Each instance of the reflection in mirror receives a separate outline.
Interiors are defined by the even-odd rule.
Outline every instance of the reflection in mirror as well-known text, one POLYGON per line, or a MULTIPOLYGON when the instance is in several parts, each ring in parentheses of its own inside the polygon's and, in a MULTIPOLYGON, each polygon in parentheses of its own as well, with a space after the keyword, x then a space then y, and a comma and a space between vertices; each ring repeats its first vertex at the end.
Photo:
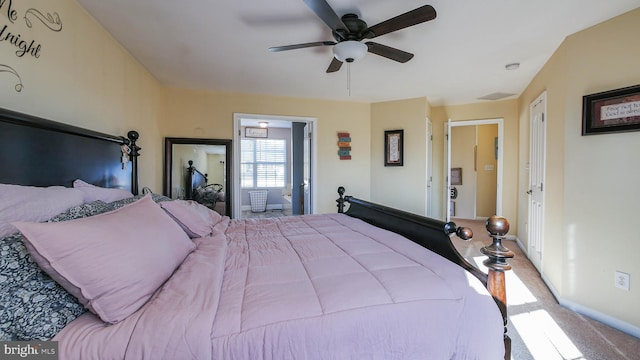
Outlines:
POLYGON ((231 155, 231 140, 186 138, 165 138, 164 195, 176 199, 194 200, 223 215, 231 216, 231 181, 230 177, 231 155))

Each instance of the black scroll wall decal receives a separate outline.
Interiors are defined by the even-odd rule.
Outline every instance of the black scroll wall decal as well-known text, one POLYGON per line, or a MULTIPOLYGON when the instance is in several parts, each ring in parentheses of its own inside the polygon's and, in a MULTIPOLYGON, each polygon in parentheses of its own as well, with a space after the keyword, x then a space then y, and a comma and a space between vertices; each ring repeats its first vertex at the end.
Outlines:
POLYGON ((18 82, 14 87, 17 92, 21 92, 23 88, 22 80, 20 76, 16 70, 9 66, 8 65, 0 64, 0 73, 9 73, 14 75, 18 78, 18 82))
POLYGON ((34 8, 30 8, 30 9, 26 11, 24 18, 26 24, 30 29, 33 26, 31 21, 28 16, 31 15, 39 20, 52 31, 59 32, 62 30, 62 23, 60 18, 57 12, 54 12, 53 15, 51 13, 47 13, 46 16, 38 10, 34 8))
MULTIPOLYGON (((34 39, 30 39, 25 36, 16 28, 19 24, 18 17, 19 11, 15 8, 12 0, 0 0, 0 46, 9 46, 15 48, 15 55, 19 58, 27 58, 32 57, 39 60, 43 46, 34 39), (8 23, 4 24, 3 17, 7 17, 8 23)), ((58 13, 43 12, 34 8, 30 8, 24 12, 23 18, 26 25, 29 29, 34 28, 34 23, 37 24, 36 20, 40 22, 50 30, 59 33, 62 29, 62 22, 58 13)), ((21 92, 24 88, 21 76, 12 66, 4 64, 0 64, 0 73, 7 73, 13 75, 18 79, 18 83, 14 87, 17 92, 21 92)))

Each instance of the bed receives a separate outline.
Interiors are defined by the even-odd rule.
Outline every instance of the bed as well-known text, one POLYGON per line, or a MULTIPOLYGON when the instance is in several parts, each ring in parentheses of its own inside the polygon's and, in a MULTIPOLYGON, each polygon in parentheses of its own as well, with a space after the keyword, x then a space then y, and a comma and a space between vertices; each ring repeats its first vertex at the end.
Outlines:
POLYGON ((193 165, 193 161, 189 159, 186 170, 185 187, 185 200, 193 200, 217 212, 222 215, 227 215, 226 210, 226 194, 223 185, 215 183, 211 184, 208 183, 208 175, 201 172, 193 165))
POLYGON ((8 156, 5 144, 0 151, 5 169, 0 176, 1 186, 38 187, 65 186, 51 191, 82 191, 82 203, 65 210, 48 221, 11 221, 20 231, 3 238, 0 282, 4 281, 0 298, 0 337, 11 340, 57 340, 61 359, 442 359, 496 359, 509 357, 503 277, 510 254, 499 242, 509 229, 503 218, 490 218, 487 225, 495 243, 483 249, 490 274, 484 274, 460 256, 451 243, 450 236, 470 237, 470 232, 450 224, 344 196, 345 189, 339 188, 338 213, 263 219, 232 220, 196 203, 152 194, 138 194, 137 167, 139 151, 136 131, 125 137, 102 134, 0 109, 0 143, 11 141, 20 154, 31 147, 35 135, 45 145, 32 155, 8 156), (31 173, 27 165, 44 153, 62 153, 42 166, 52 170, 31 173), (79 162, 95 170, 86 171, 75 161, 79 153, 93 153, 79 162), (52 302, 29 309, 30 304, 50 296, 52 302), (88 143, 101 143, 102 150, 88 151, 88 143), (33 317, 12 318, 25 311, 34 311, 33 317), (22 267, 30 269, 28 275, 14 276, 22 267), (129 153, 124 165, 121 160, 122 150, 129 153), (64 141, 47 140, 63 135, 64 141), (8 271, 7 264, 20 264, 8 271))

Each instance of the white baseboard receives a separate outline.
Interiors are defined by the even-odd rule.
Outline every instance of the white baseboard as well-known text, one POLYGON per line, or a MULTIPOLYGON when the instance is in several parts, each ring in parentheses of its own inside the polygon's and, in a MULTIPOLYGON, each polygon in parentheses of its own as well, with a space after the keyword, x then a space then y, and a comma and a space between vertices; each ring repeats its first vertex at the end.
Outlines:
MULTIPOLYGON (((561 297, 558 292, 551 284, 544 274, 540 274, 542 279, 560 305, 568 309, 593 319, 635 337, 640 338, 640 327, 631 324, 611 316, 595 310, 570 300, 561 297)), ((510 236, 506 236, 506 240, 515 240, 518 246, 525 255, 527 254, 527 250, 524 245, 520 240, 520 239, 514 236, 514 239, 510 239, 510 236)))
POLYGON ((512 235, 507 235, 503 238, 506 240, 518 241, 520 240, 516 237, 518 236, 512 235))
POLYGON ((527 249, 518 237, 514 236, 513 235, 513 239, 510 239, 508 235, 507 237, 507 240, 511 240, 515 241, 519 249, 528 257, 528 253, 527 249))
POLYGON ((570 300, 560 297, 559 294, 544 275, 541 275, 542 279, 550 290, 561 306, 598 321, 611 327, 640 339, 640 328, 627 322, 595 310, 570 300))

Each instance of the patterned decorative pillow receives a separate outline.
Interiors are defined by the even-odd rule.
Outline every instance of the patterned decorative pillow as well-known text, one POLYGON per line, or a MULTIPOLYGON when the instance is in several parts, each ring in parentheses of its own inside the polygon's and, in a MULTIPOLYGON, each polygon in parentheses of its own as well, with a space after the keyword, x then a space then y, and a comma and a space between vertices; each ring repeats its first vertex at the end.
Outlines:
POLYGON ((76 299, 46 274, 34 263, 23 242, 23 237, 21 233, 16 233, 0 239, 0 341, 48 340, 54 336, 65 326, 83 313, 87 310, 76 299))
MULTIPOLYGON (((58 333, 62 328, 86 311, 79 301, 41 270, 33 260, 25 247, 22 233, 15 233, 0 239, 0 341, 37 340, 48 340, 58 333)), ((65 221, 94 215, 112 210, 107 204, 100 200, 71 208, 48 221, 53 222, 65 221)))
POLYGON ((47 222, 56 222, 72 220, 82 218, 99 214, 113 210, 111 209, 113 208, 106 203, 102 201, 98 200, 93 202, 88 203, 68 209, 68 210, 52 218, 47 222))
MULTIPOLYGON (((135 202, 143 198, 146 194, 139 194, 141 195, 136 195, 132 197, 111 202, 110 201, 107 205, 110 211, 115 210, 124 206, 135 202)), ((173 200, 165 196, 153 193, 150 193, 153 201, 157 203, 165 201, 170 201, 173 200)))

